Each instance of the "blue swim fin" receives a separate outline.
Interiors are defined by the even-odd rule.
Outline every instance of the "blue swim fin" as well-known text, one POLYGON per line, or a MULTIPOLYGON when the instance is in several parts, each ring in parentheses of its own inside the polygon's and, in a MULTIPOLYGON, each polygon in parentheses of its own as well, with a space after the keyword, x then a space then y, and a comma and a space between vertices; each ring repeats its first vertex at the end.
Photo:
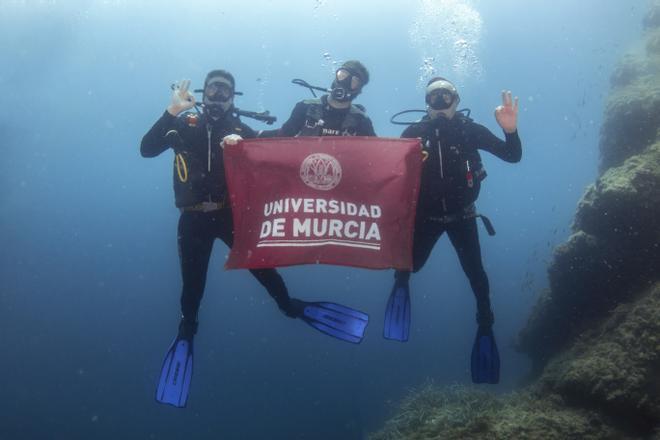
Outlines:
POLYGON ((365 329, 368 324, 368 315, 364 313, 339 304, 327 302, 307 302, 291 298, 291 302, 297 311, 296 316, 301 319, 314 328, 328 335, 347 342, 356 343, 360 343, 364 336, 365 329))
POLYGON ((155 398, 158 402, 172 405, 176 407, 185 407, 187 402, 193 370, 193 337, 194 333, 183 331, 183 324, 178 335, 170 347, 165 357, 163 364, 155 398))
POLYGON ((411 318, 411 307, 408 283, 396 283, 395 284, 389 297, 385 313, 383 333, 384 338, 404 342, 408 341, 411 318))
POLYGON ((471 371, 473 383, 484 383, 495 384, 499 383, 500 365, 500 359, 494 335, 491 326, 485 327, 480 326, 478 330, 472 350, 471 361, 471 371))

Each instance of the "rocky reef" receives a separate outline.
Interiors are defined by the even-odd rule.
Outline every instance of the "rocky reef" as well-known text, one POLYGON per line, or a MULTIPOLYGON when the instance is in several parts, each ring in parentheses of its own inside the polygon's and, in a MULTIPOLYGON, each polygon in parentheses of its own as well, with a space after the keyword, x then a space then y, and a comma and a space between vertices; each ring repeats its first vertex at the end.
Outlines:
POLYGON ((543 293, 519 339, 519 348, 533 358, 535 372, 539 372, 551 357, 567 347, 583 332, 593 327, 610 314, 617 305, 633 300, 639 292, 658 280, 660 276, 660 158, 660 142, 655 142, 640 153, 628 158, 622 165, 608 169, 595 184, 590 185, 579 204, 573 227, 574 231, 568 241, 557 248, 548 271, 551 289, 543 293))
POLYGON ((660 295, 660 281, 612 309, 608 317, 579 336, 569 348, 551 359, 535 383, 515 393, 500 397, 472 388, 461 386, 439 388, 430 383, 412 392, 402 402, 395 417, 388 421, 383 429, 370 436, 370 440, 475 439, 660 439, 658 424, 660 420, 660 295))
POLYGON ((569 439, 660 439, 660 1, 655 1, 644 19, 644 45, 640 52, 625 56, 612 74, 611 87, 600 135, 600 176, 585 192, 578 205, 570 238, 556 249, 548 270, 549 288, 542 293, 519 337, 518 349, 532 358, 533 370, 529 385, 518 392, 498 398, 469 388, 453 387, 440 390, 428 384, 404 400, 397 415, 379 432, 372 435, 371 439, 501 439, 520 438, 569 439))
POLYGON ((401 404, 398 414, 386 424, 382 430, 370 436, 370 440, 425 440, 432 439, 453 440, 476 439, 576 439, 593 440, 626 438, 626 434, 619 429, 608 424, 599 412, 588 409, 568 407, 559 394, 540 396, 540 392, 529 389, 498 398, 488 393, 460 386, 439 389, 431 384, 427 384, 418 390, 414 390, 401 404))
POLYGON ((602 173, 597 181, 588 187, 578 205, 570 238, 556 249, 548 271, 550 288, 543 293, 519 339, 519 348, 533 359, 536 373, 540 373, 552 357, 569 348, 582 333, 595 327, 620 305, 631 302, 660 279, 660 169, 660 23, 660 2, 656 2, 645 19, 645 51, 641 54, 626 56, 612 74, 612 92, 606 105, 600 143, 602 173))

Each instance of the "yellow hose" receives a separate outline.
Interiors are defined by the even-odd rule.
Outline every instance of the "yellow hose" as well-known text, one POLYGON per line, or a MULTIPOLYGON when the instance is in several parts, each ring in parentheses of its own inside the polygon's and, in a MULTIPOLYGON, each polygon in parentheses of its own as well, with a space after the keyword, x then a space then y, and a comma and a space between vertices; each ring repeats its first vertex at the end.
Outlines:
POLYGON ((178 175, 181 182, 183 183, 187 182, 188 176, 188 171, 186 163, 184 158, 179 152, 175 157, 176 166, 178 175))

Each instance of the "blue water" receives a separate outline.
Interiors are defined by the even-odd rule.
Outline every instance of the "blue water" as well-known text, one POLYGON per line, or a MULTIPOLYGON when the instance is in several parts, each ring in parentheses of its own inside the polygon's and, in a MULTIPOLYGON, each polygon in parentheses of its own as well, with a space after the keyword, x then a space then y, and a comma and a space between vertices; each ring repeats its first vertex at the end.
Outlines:
MULTIPOLYGON (((180 410, 155 404, 153 395, 162 358, 177 328, 180 285, 175 235, 178 213, 173 204, 170 154, 146 161, 139 154, 139 140, 168 105, 171 82, 189 77, 198 88, 209 69, 222 68, 232 71, 244 96, 236 99, 237 107, 254 110, 269 109, 283 123, 296 102, 310 95, 289 81, 301 77, 313 84, 329 85, 336 61, 361 59, 373 78, 357 101, 366 106, 379 136, 398 136, 401 128, 388 123, 391 114, 407 108, 424 108, 422 82, 432 70, 457 82, 463 103, 475 119, 500 134, 492 114, 505 87, 521 98, 519 129, 523 142, 523 161, 513 166, 483 154, 488 173, 478 207, 492 219, 499 234, 491 238, 481 231, 482 253, 490 280, 503 368, 501 385, 488 388, 499 393, 515 388, 529 371, 529 363, 512 346, 546 280, 545 272, 553 247, 567 238, 573 213, 585 186, 596 178, 598 135, 612 68, 639 36, 646 3, 593 0, 544 2, 451 0, 396 2, 316 0, 235 2, 15 1, 0 1, 0 184, 0 245, 0 439, 358 439, 380 427, 405 392, 430 377, 438 384, 469 383, 469 353, 475 329, 473 296, 447 238, 441 238, 424 270, 413 278, 413 328, 407 345, 381 339, 383 311, 391 284, 391 273, 324 266, 297 267, 281 270, 293 296, 342 302, 371 314, 366 340, 359 347, 336 341, 282 316, 265 292, 246 272, 221 270, 228 249, 217 241, 201 312, 192 390, 188 408, 180 410)), ((267 126, 246 119, 257 130, 267 126)))

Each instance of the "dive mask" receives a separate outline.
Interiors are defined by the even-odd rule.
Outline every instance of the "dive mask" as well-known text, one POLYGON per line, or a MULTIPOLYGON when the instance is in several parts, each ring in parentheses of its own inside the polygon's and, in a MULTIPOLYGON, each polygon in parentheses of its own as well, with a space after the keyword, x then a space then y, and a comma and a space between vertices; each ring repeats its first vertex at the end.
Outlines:
POLYGON ((459 98, 457 91, 454 85, 447 81, 440 80, 432 83, 426 88, 426 103, 431 109, 438 110, 445 110, 451 107, 459 98))
POLYGON ((235 93, 232 85, 222 77, 216 77, 207 83, 203 92, 203 98, 204 110, 210 118, 217 120, 223 117, 226 112, 231 108, 235 93))
POLYGON ((230 100, 234 95, 234 91, 231 85, 221 80, 217 80, 207 84, 204 90, 204 100, 210 102, 226 102, 230 100))
POLYGON ((341 68, 336 71, 335 77, 331 89, 331 97, 335 100, 341 102, 351 101, 353 99, 358 95, 362 86, 362 80, 357 74, 345 68, 341 68))

